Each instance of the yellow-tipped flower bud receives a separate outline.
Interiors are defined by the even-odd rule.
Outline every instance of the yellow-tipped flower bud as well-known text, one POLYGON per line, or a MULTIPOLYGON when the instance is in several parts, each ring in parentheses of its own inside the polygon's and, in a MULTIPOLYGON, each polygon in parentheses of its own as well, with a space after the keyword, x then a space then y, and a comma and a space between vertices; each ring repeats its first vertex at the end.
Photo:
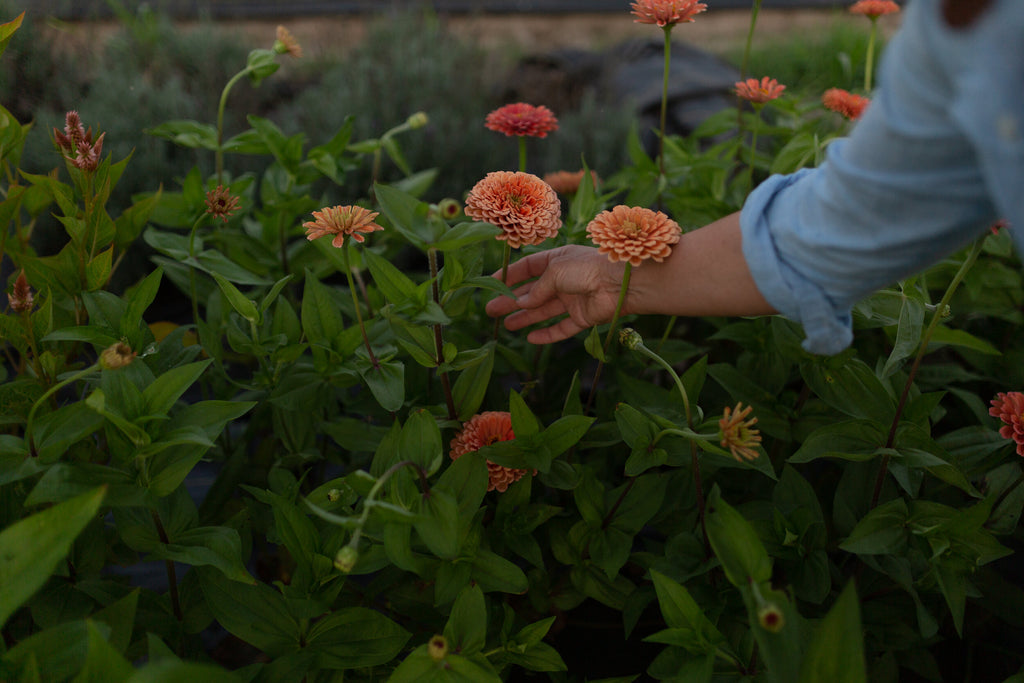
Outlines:
POLYGON ((432 660, 437 661, 444 659, 448 652, 448 644, 446 638, 442 635, 434 635, 428 643, 428 652, 432 660))
POLYGON ((643 344, 643 339, 641 335, 632 328, 627 327, 621 329, 619 333, 619 340, 622 345, 631 350, 635 350, 643 344))
POLYGON ((437 207, 439 215, 445 220, 451 220, 459 216, 462 212, 462 208, 460 204, 457 200, 450 198, 445 198, 438 203, 437 207))
POLYGON ((777 633, 783 629, 785 625, 785 619, 783 613, 775 603, 768 602, 758 610, 758 620, 761 627, 771 633, 777 633))
POLYGON ((408 117, 406 124, 413 130, 425 127, 429 122, 429 117, 424 111, 418 111, 408 117))
POLYGON ((350 545, 346 545, 338 551, 334 560, 334 566, 340 571, 347 574, 351 572, 359 558, 359 553, 357 549, 350 545))

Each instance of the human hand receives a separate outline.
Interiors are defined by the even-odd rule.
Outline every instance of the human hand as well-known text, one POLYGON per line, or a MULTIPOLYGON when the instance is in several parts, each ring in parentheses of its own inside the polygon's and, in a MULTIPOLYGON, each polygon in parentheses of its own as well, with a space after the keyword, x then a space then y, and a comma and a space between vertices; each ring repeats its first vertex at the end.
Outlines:
POLYGON ((492 300, 486 306, 486 313, 493 317, 507 315, 504 326, 512 331, 563 316, 567 316, 547 326, 530 332, 526 339, 531 343, 544 344, 564 340, 595 325, 610 321, 617 305, 624 272, 624 264, 611 262, 595 248, 571 245, 528 255, 511 264, 508 269, 507 283, 513 290, 517 298, 502 296, 492 300))

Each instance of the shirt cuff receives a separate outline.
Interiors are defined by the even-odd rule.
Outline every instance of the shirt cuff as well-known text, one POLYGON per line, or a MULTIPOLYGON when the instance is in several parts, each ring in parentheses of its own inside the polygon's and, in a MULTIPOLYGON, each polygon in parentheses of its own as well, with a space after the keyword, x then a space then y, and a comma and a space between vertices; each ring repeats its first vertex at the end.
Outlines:
POLYGON ((805 277, 787 262, 785 254, 780 253, 773 235, 771 209, 776 195, 797 183, 816 169, 803 169, 793 174, 772 176, 762 183, 748 196, 740 215, 743 254, 756 285, 763 296, 781 315, 803 325, 806 337, 801 346, 810 353, 833 356, 848 347, 852 341, 852 315, 849 309, 839 310, 819 286, 805 277))

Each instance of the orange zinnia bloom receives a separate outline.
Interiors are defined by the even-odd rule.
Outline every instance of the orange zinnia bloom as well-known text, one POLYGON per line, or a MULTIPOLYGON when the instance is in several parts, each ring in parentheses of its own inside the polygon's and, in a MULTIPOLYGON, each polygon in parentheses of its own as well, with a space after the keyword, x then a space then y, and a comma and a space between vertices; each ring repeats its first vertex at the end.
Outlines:
POLYGON ((735 91, 738 96, 755 104, 763 104, 769 101, 776 99, 781 96, 786 87, 778 83, 776 79, 771 79, 767 77, 763 77, 759 82, 757 78, 752 78, 739 82, 735 83, 735 91))
POLYGON ((1002 420, 1005 424, 999 430, 1000 435, 1007 439, 1011 439, 1017 444, 1016 451, 1018 455, 1024 456, 1024 393, 1018 392, 1010 392, 1006 393, 1000 392, 991 402, 989 414, 1002 420))
POLYGON ((679 23, 694 22, 693 16, 708 9, 706 4, 693 0, 637 0, 631 4, 632 14, 636 16, 634 23, 655 24, 661 27, 671 26, 679 23))
POLYGON ((880 16, 899 12, 900 8, 898 4, 891 0, 860 0, 852 5, 849 9, 851 13, 864 15, 873 20, 880 16))
MULTIPOLYGON (((450 446, 450 457, 454 460, 469 452, 474 452, 485 446, 498 442, 512 440, 516 437, 513 432, 510 413, 502 411, 487 411, 474 416, 463 425, 462 429, 452 440, 450 446)), ((488 491, 497 490, 502 493, 512 484, 529 472, 524 469, 516 469, 504 467, 487 461, 489 477, 488 491)))
POLYGON ((303 223, 308 240, 313 240, 326 235, 334 235, 331 245, 338 248, 343 246, 345 236, 351 236, 354 241, 362 243, 365 239, 363 234, 384 229, 373 221, 379 214, 358 206, 347 205, 331 207, 312 212, 315 221, 303 223))
POLYGON ((663 213, 640 207, 630 207, 619 205, 596 216, 586 228, 589 237, 598 247, 600 253, 607 254, 611 261, 627 261, 635 266, 648 258, 660 263, 671 254, 671 246, 679 242, 681 231, 679 225, 663 213))
POLYGON ((558 122, 551 110, 543 106, 536 106, 520 102, 503 106, 489 113, 486 118, 485 125, 488 129, 510 136, 525 136, 543 138, 550 132, 557 130, 558 122))
POLYGON ((207 192, 205 201, 207 208, 206 213, 212 214, 216 218, 220 218, 226 223, 229 217, 237 210, 239 203, 238 197, 231 195, 230 191, 222 185, 218 185, 216 189, 207 192))
POLYGON ((736 405, 735 411, 726 406, 723 412, 723 417, 719 420, 721 445, 729 449, 733 457, 741 463, 743 458, 750 460, 756 459, 759 455, 755 448, 761 441, 759 430, 751 428, 758 422, 756 417, 746 419, 752 410, 752 406, 743 408, 741 402, 736 405))
MULTIPOLYGON (((565 171, 559 171, 547 174, 542 179, 558 193, 565 195, 571 195, 577 192, 584 177, 584 171, 580 170, 575 172, 565 171)), ((595 171, 590 171, 591 181, 595 187, 600 181, 600 179, 595 171)))
POLYGON ((302 49, 300 45, 291 33, 283 26, 279 25, 276 29, 276 40, 274 46, 275 53, 284 54, 288 54, 295 58, 302 58, 302 49))
POLYGON ((839 88, 833 88, 826 91, 822 98, 823 105, 827 108, 841 114, 848 119, 855 120, 859 118, 870 102, 870 99, 839 88))
POLYGON ((517 248, 523 245, 535 245, 556 234, 561 225, 559 200, 553 189, 537 176, 522 172, 497 171, 489 173, 473 187, 467 198, 464 209, 465 214, 475 220, 491 223, 503 230, 496 239, 507 240, 510 247, 517 248))

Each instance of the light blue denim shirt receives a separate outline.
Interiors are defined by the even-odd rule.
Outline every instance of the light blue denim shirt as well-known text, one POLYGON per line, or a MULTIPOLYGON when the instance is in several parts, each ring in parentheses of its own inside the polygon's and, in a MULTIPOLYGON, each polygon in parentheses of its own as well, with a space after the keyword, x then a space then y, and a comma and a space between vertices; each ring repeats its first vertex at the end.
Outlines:
POLYGON ((886 49, 872 101, 848 137, 831 143, 822 166, 768 179, 750 194, 740 215, 744 255, 761 294, 783 315, 804 325, 804 348, 813 353, 834 354, 851 344, 851 307, 868 294, 935 263, 972 240, 999 218, 1007 218, 1018 254, 1024 256, 1024 0, 996 0, 968 28, 948 28, 941 15, 941 0, 910 0, 901 28, 886 49))

